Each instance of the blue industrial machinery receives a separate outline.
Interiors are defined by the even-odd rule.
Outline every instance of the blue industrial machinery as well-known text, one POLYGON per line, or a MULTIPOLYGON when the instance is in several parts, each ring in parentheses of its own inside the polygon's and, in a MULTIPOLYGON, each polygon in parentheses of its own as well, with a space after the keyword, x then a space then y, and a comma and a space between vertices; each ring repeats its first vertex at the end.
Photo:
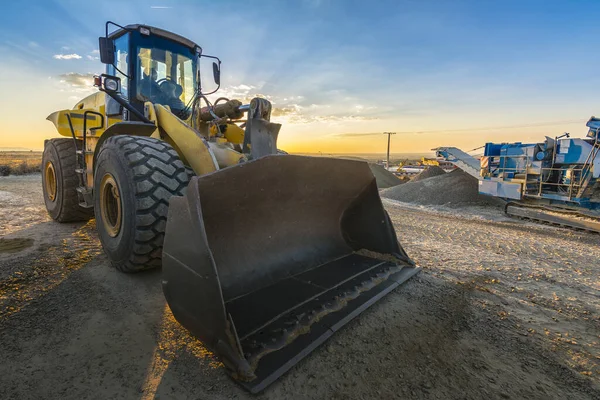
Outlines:
POLYGON ((506 212, 510 215, 564 225, 577 228, 600 232, 600 118, 592 117, 586 124, 589 129, 586 138, 573 138, 567 133, 554 138, 546 137, 545 142, 532 144, 516 143, 486 143, 483 157, 479 161, 479 173, 474 172, 475 158, 455 148, 437 148, 437 155, 451 161, 479 180, 479 193, 501 198, 507 201, 506 212))

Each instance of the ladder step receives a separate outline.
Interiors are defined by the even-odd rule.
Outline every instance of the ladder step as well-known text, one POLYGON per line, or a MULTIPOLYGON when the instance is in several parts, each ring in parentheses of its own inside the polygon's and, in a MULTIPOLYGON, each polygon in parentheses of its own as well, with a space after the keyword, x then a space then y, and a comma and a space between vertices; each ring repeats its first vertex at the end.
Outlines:
POLYGON ((76 171, 75 172, 79 174, 83 174, 86 173, 86 170, 79 168, 78 168, 74 170, 76 171))
POLYGON ((76 154, 81 155, 89 155, 95 153, 92 151, 86 151, 80 150, 76 150, 76 154))

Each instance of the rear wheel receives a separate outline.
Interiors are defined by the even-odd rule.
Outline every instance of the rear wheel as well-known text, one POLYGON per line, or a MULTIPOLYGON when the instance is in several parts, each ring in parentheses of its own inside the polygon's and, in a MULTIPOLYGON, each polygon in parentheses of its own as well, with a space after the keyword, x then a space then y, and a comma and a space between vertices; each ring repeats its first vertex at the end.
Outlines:
POLYGON ((169 199, 174 195, 183 195, 189 180, 188 174, 176 151, 166 142, 153 138, 122 135, 109 138, 104 143, 98 153, 94 178, 94 194, 96 225, 104 250, 116 268, 124 272, 136 272, 160 266, 169 199))
MULTIPOLYGON (((46 141, 42 161, 42 182, 43 194, 46 208, 50 216, 55 220, 59 222, 88 221, 92 216, 94 211, 90 208, 85 208, 80 206, 76 188, 80 185, 78 174, 74 171, 77 167, 75 142, 71 139, 63 138, 59 139, 51 139, 46 141)), ((82 144, 78 139, 77 146, 81 148, 82 144)))

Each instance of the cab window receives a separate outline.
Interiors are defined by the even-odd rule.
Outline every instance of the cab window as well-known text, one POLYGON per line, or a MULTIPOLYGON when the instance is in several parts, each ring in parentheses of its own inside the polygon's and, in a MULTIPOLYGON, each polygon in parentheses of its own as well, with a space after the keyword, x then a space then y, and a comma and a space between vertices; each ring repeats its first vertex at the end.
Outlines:
POLYGON ((183 110, 194 95, 194 81, 195 60, 192 53, 188 50, 172 44, 170 49, 161 48, 157 46, 149 47, 139 46, 137 50, 137 98, 142 101, 148 101, 168 106, 176 111, 183 110))
POLYGON ((114 41, 115 45, 115 61, 116 69, 112 66, 110 66, 111 71, 109 73, 118 77, 121 79, 121 92, 123 97, 127 98, 128 90, 128 80, 126 75, 124 75, 129 73, 128 66, 129 59, 128 54, 129 34, 125 34, 114 41))

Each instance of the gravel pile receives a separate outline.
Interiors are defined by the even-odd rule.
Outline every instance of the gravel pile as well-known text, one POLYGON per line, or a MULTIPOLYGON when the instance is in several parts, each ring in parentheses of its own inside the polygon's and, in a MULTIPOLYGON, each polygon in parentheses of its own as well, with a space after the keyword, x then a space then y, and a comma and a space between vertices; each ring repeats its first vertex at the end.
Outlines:
POLYGON ((505 204, 501 200, 487 196, 478 194, 478 180, 459 169, 457 169, 451 172, 418 181, 412 181, 403 185, 381 191, 381 196, 395 200, 404 202, 429 205, 486 205, 499 206, 505 204))
POLYGON ((393 187, 405 182, 401 180, 392 173, 388 171, 383 167, 377 164, 369 163, 369 166, 372 172, 376 179, 377 185, 379 189, 383 189, 393 187))
POLYGON ((436 176, 442 175, 446 173, 443 169, 437 166, 431 166, 426 169, 411 179, 412 182, 416 182, 419 181, 436 176))

